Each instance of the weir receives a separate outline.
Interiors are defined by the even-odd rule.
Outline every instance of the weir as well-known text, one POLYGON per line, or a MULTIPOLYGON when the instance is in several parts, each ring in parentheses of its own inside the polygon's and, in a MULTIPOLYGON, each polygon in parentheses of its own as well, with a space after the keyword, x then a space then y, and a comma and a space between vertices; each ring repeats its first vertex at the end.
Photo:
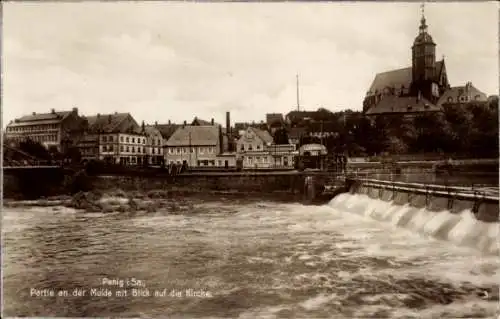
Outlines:
POLYGON ((448 240, 460 245, 476 248, 488 253, 495 254, 499 252, 498 240, 499 228, 499 202, 498 197, 483 191, 462 187, 453 187, 438 185, 429 185, 365 179, 363 180, 350 180, 348 190, 335 195, 328 204, 333 208, 340 211, 364 216, 396 226, 410 229, 419 233, 443 240, 448 240))

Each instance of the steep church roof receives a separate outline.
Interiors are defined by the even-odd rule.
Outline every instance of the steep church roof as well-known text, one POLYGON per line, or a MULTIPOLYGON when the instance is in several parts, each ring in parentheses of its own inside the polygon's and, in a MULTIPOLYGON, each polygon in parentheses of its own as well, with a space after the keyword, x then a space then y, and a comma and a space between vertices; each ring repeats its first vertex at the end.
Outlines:
MULTIPOLYGON (((410 88, 412 81, 412 67, 407 67, 405 68, 397 69, 384 72, 376 74, 376 75, 369 90, 370 96, 376 93, 382 93, 385 88, 391 88, 400 89, 403 87, 407 89, 410 88)), ((444 67, 444 59, 436 62, 436 82, 438 80, 444 67)))

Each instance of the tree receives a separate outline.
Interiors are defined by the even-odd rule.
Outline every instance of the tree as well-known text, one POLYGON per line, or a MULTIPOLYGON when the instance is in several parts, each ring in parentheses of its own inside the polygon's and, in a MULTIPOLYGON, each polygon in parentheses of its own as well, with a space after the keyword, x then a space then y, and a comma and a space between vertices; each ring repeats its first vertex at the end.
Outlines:
POLYGON ((20 150, 38 159, 43 160, 47 160, 51 159, 51 155, 47 149, 39 142, 36 142, 30 139, 28 139, 28 140, 20 142, 19 146, 20 150))
POLYGON ((279 129, 277 129, 274 134, 274 143, 277 144, 289 144, 288 134, 286 130, 287 129, 281 128, 279 129))
POLYGON ((72 163, 79 163, 81 160, 81 154, 80 150, 76 147, 72 146, 73 147, 69 147, 65 153, 64 156, 65 159, 69 159, 72 163))

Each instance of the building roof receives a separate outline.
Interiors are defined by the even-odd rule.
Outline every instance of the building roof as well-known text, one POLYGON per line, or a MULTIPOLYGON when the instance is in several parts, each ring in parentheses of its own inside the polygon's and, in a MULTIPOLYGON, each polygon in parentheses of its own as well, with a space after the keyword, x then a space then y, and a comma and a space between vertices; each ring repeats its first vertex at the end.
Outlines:
POLYGON ((305 152, 318 151, 324 154, 327 154, 327 150, 325 146, 320 144, 304 144, 306 145, 302 145, 299 149, 299 153, 302 154, 305 152))
POLYGON ((33 112, 33 113, 29 115, 25 115, 21 117, 16 119, 7 126, 19 126, 29 124, 32 122, 39 122, 45 124, 53 123, 61 121, 68 117, 73 111, 57 111, 53 110, 48 113, 37 113, 33 112))
POLYGON ((383 97, 380 101, 366 112, 366 115, 390 114, 393 113, 407 113, 430 112, 437 112, 442 111, 442 108, 436 105, 424 98, 417 99, 416 97, 406 96, 403 97, 394 95, 389 95, 383 97))
POLYGON ((216 145, 219 141, 219 130, 218 126, 213 125, 203 126, 189 125, 178 127, 176 131, 173 134, 168 140, 166 144, 168 146, 187 146, 191 145, 196 146, 211 146, 216 145))
POLYGON ((160 135, 161 133, 161 131, 156 127, 158 126, 152 125, 145 125, 144 128, 144 130, 147 135, 151 135, 159 133, 160 135))
MULTIPOLYGON (((397 69, 384 72, 376 74, 368 93, 375 94, 375 92, 382 93, 385 88, 394 88, 399 89, 403 87, 409 89, 412 82, 412 67, 407 67, 405 68, 397 69)), ((440 75, 442 70, 444 66, 444 60, 436 61, 436 79, 440 75)))
POLYGON ((164 139, 169 139, 174 133, 181 125, 177 124, 159 124, 154 126, 159 130, 161 134, 164 139))
POLYGON ((444 92, 437 103, 438 107, 444 104, 461 103, 473 102, 475 101, 484 102, 488 101, 487 95, 479 90, 475 87, 470 82, 463 86, 452 87, 444 92), (465 98, 465 96, 469 100, 461 100, 461 98, 465 98))
MULTIPOLYGON (((131 117, 130 113, 116 113, 112 114, 98 114, 94 116, 90 116, 86 117, 88 122, 89 131, 94 132, 100 131, 109 133, 118 131, 121 128, 119 127, 129 116, 131 117)), ((136 127, 132 129, 132 133, 139 133, 139 128, 137 124, 138 123, 134 123, 136 127)))
POLYGON ((282 113, 269 113, 267 114, 266 115, 266 121, 267 125, 276 124, 274 123, 278 123, 280 124, 284 122, 282 113))
POLYGON ((286 116, 289 119, 296 119, 313 118, 315 114, 316 116, 317 111, 296 111, 296 110, 288 113, 286 116))
POLYGON ((246 129, 248 129, 253 131, 255 135, 259 137, 263 142, 268 143, 273 143, 273 138, 268 131, 259 129, 254 127, 250 127, 246 129))

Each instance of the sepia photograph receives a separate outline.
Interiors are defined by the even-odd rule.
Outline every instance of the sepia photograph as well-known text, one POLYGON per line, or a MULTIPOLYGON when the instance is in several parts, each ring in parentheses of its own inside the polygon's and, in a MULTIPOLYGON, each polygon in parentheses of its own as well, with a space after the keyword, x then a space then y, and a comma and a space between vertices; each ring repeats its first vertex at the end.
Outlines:
POLYGON ((494 1, 473 2, 279 1, 1 1, 1 167, 1 318, 307 318, 394 318, 399 319, 500 318, 499 129, 499 4, 494 1))

